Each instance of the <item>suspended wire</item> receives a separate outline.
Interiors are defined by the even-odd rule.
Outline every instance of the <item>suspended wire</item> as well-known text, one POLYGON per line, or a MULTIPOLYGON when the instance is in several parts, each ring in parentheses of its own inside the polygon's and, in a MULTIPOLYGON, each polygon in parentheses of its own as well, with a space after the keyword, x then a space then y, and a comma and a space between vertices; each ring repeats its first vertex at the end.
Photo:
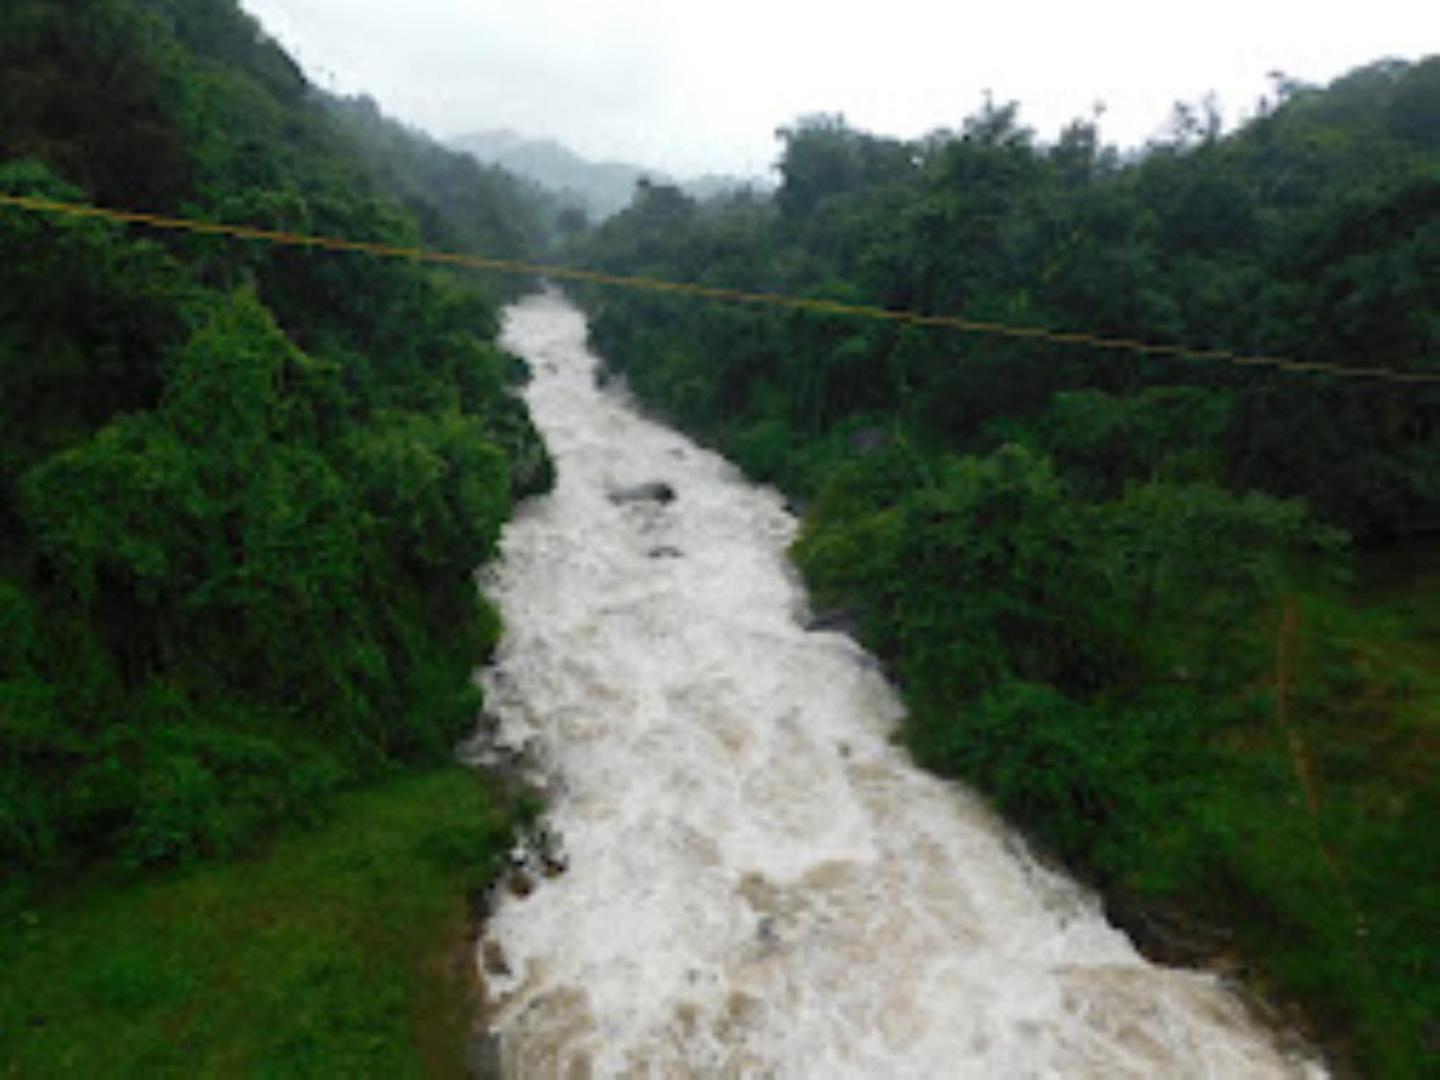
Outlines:
POLYGON ((830 300, 609 273, 601 271, 315 235, 53 200, 39 197, 0 193, 0 205, 35 213, 145 226, 154 229, 218 236, 285 246, 358 254, 564 281, 573 281, 711 300, 868 319, 915 326, 950 329, 966 333, 1039 341, 1144 355, 1186 358, 1298 372, 1414 384, 1440 384, 1440 373, 1405 372, 1379 367, 1365 367, 1150 342, 1119 337, 974 320, 952 315, 938 315, 830 300))

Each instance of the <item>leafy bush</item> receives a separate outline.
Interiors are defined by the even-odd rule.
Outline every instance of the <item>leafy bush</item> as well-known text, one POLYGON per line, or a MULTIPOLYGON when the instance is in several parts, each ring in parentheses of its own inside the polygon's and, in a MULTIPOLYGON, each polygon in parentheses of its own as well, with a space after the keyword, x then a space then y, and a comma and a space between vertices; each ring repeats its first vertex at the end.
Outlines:
MULTIPOLYGON (((334 789, 411 762, 445 757, 480 707, 470 673, 498 638, 498 616, 476 596, 471 572, 492 555, 513 499, 547 487, 552 466, 513 387, 517 362, 495 348, 495 304, 476 281, 396 261, 168 233, 149 240, 108 222, 3 211, 0 220, 0 855, 19 878, 108 856, 139 865, 240 852, 283 820, 311 817, 334 789)), ((415 191, 413 170, 442 171, 461 160, 377 116, 358 126, 308 88, 298 69, 231 0, 155 4, 136 0, 26 0, 0 17, 0 157, 0 189, 68 201, 99 200, 265 227, 415 244, 423 227, 387 190, 415 191), (157 152, 153 160, 131 157, 128 144, 157 152)), ((519 185, 461 168, 478 187, 425 203, 428 230, 518 246, 537 238, 519 185)))

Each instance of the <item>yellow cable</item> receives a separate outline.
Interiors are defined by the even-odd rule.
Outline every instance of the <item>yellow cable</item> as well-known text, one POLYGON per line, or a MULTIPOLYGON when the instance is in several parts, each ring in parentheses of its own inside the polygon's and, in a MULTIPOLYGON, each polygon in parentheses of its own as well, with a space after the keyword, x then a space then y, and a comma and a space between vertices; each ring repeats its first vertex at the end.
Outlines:
POLYGON ((304 234, 66 202, 37 197, 0 193, 0 205, 32 212, 142 225, 152 228, 397 259, 683 295, 717 301, 768 306, 949 329, 957 331, 1137 353, 1221 361, 1240 366, 1265 366, 1292 372, 1317 372, 1341 377, 1377 379, 1399 383, 1440 383, 1440 373, 1417 373, 1268 356, 1245 355, 1219 349, 1204 349, 1084 333, 975 321, 958 316, 930 315, 866 305, 664 280, 567 267, 304 234))

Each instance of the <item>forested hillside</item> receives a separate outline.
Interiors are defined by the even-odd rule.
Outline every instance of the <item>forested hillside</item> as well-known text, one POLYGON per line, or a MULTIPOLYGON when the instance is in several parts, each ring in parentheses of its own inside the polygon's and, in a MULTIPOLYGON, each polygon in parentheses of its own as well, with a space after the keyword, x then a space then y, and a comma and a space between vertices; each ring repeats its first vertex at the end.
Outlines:
MULTIPOLYGON (((853 623, 902 684, 911 711, 904 735, 922 763, 974 782, 1046 849, 1102 888, 1112 911, 1160 956, 1216 964, 1307 1008, 1309 1033, 1373 1075, 1416 1076, 1440 1064, 1440 875, 1440 677, 1435 600, 1416 579, 1389 594, 1362 590, 1401 540, 1423 556, 1440 534, 1440 384, 1341 377, 855 318, 597 288, 589 297, 597 346, 643 398, 801 501, 806 519, 795 553, 818 602, 853 623)), ((1364 67, 1323 89, 1282 82, 1254 119, 1227 137, 1206 109, 1177 108, 1169 137, 1129 156, 1103 146, 1094 123, 1077 121, 1052 145, 1037 141, 1012 106, 989 102, 961 127, 913 143, 864 134, 835 117, 808 117, 786 130, 778 195, 697 203, 671 187, 651 185, 575 253, 602 270, 1025 326, 1440 376, 1440 59, 1364 67)))
POLYGON ((528 138, 510 130, 500 129, 454 137, 449 144, 483 163, 500 166, 539 185, 560 205, 598 223, 627 207, 637 181, 646 180, 676 184, 691 197, 706 197, 761 184, 759 180, 711 174, 677 183, 658 171, 622 162, 592 162, 554 140, 528 138))
MULTIPOLYGON (((559 236, 562 216, 572 208, 566 200, 503 162, 496 163, 448 148, 426 135, 387 119, 370 97, 340 98, 322 95, 334 117, 354 140, 364 161, 387 193, 404 204, 416 218, 427 247, 505 258, 541 254, 559 236)), ((524 281, 512 278, 496 284, 512 292, 525 287, 524 281)))
MULTIPOLYGON (((551 466, 519 399, 511 394, 515 362, 495 348, 496 295, 474 279, 394 261, 144 231, 0 208, 0 854, 7 902, 23 896, 26 884, 102 858, 137 866, 246 850, 279 821, 322 815, 327 793, 408 763, 444 761, 476 715, 471 673, 496 639, 499 620, 475 593, 472 572, 491 555, 514 498, 548 486, 551 466)), ((13 0, 0 8, 0 191, 362 240, 464 246, 503 256, 530 256, 544 235, 546 210, 521 183, 383 120, 369 105, 322 99, 290 60, 232 0, 13 0)))

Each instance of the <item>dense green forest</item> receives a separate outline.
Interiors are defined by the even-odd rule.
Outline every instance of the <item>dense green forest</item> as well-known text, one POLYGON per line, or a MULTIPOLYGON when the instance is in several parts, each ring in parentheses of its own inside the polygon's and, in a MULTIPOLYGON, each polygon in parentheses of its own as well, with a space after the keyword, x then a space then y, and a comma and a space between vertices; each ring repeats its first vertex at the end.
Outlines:
MULTIPOLYGON (((717 445, 757 477, 783 486, 805 510, 795 554, 818 604, 846 615, 903 686, 910 711, 903 736, 924 765, 974 782, 1041 845, 1101 888, 1113 913, 1159 956, 1219 965, 1306 1007, 1308 1033, 1369 1073, 1407 1077, 1440 1068, 1440 784, 1440 619, 1431 578, 1390 592, 1363 589, 1403 541, 1420 554, 1440 536, 1440 385, 1292 373, 1175 356, 1148 356, 871 320, 595 288, 588 297, 597 347, 645 402, 717 445)), ((1048 145, 1022 125, 1016 105, 988 102, 960 128, 909 142, 869 135, 832 116, 807 117, 784 131, 779 192, 697 203, 670 186, 642 184, 631 207, 587 236, 574 258, 607 271, 1188 346, 1440 374, 1440 59, 1373 64, 1320 89, 1281 80, 1250 122, 1227 136, 1211 109, 1178 105, 1167 137, 1128 155, 1103 145, 1095 123, 1079 120, 1048 145)))
MULTIPOLYGON (((512 822, 493 796, 450 778, 391 775, 446 760, 479 706, 470 673, 498 637, 498 618, 472 586, 515 499, 548 487, 551 465, 513 389, 517 364, 493 345, 504 285, 403 263, 0 210, 0 966, 29 978, 0 980, 0 1046, 28 1024, 27 1063, 72 1075, 112 1049, 137 1071, 183 1067, 202 1046, 259 1071, 415 1072, 409 1029, 374 1035, 412 999, 376 966, 434 944, 422 931, 507 838, 512 822), (106 896, 95 919, 62 885, 99 867, 146 870, 211 860, 208 871, 106 896), (191 917, 244 938, 249 983, 276 987, 256 1012, 206 936, 171 937, 191 917), (285 824, 319 821, 364 781, 337 830, 284 841, 290 862, 240 863, 285 824), (155 1022, 108 1045, 103 1031, 149 1009, 155 1022), (236 1013, 232 1045, 207 1018, 211 1003, 236 1013), (41 1008, 94 1025, 82 1039, 41 1008), (415 910, 357 908, 405 894, 415 910)), ((1119 353, 848 318, 599 290, 587 295, 598 345, 643 399, 790 493, 806 514, 795 553, 819 605, 847 616, 903 687, 911 711, 903 735, 924 765, 974 782, 1049 852, 1101 888, 1114 915, 1161 957, 1223 966, 1304 1009, 1307 1032, 1366 1073, 1405 1077, 1440 1069, 1440 569, 1440 387, 1119 353)), ((1016 106, 988 103, 960 128, 910 142, 871 136, 823 115, 786 129, 779 191, 698 202, 666 184, 642 184, 631 207, 577 243, 574 258, 608 271, 1398 371, 1440 373, 1440 61, 1374 64, 1321 89, 1282 81, 1252 121, 1228 136, 1205 108, 1178 107, 1167 139, 1122 156, 1081 120, 1048 145, 1022 126, 1016 106)), ((342 237, 527 258, 543 252, 564 209, 529 186, 383 118, 371 101, 324 96, 232 0, 8 0, 0 10, 0 190, 342 237)))
POLYGON ((697 198, 712 197, 764 181, 746 181, 734 176, 710 174, 689 180, 674 180, 652 169, 619 161, 590 161, 552 139, 528 137, 508 129, 493 129, 450 138, 447 143, 484 163, 498 165, 541 186, 556 204, 583 218, 597 223, 628 207, 637 181, 644 179, 678 186, 684 193, 697 198))
MULTIPOLYGON (((246 851, 278 823, 322 815, 328 793, 413 763, 445 761, 476 715, 471 673, 498 636, 498 617, 475 593, 472 572, 491 555, 513 499, 548 486, 551 465, 513 388, 517 363, 495 347, 498 292, 477 279, 393 261, 127 229, 107 222, 31 215, 0 207, 0 852, 6 902, 19 902, 29 886, 99 859, 140 866, 246 851)), ((531 256, 544 239, 552 209, 520 182, 383 119, 369 102, 327 99, 232 0, 13 0, 0 9, 0 190, 387 243, 469 247, 494 255, 531 256)))

